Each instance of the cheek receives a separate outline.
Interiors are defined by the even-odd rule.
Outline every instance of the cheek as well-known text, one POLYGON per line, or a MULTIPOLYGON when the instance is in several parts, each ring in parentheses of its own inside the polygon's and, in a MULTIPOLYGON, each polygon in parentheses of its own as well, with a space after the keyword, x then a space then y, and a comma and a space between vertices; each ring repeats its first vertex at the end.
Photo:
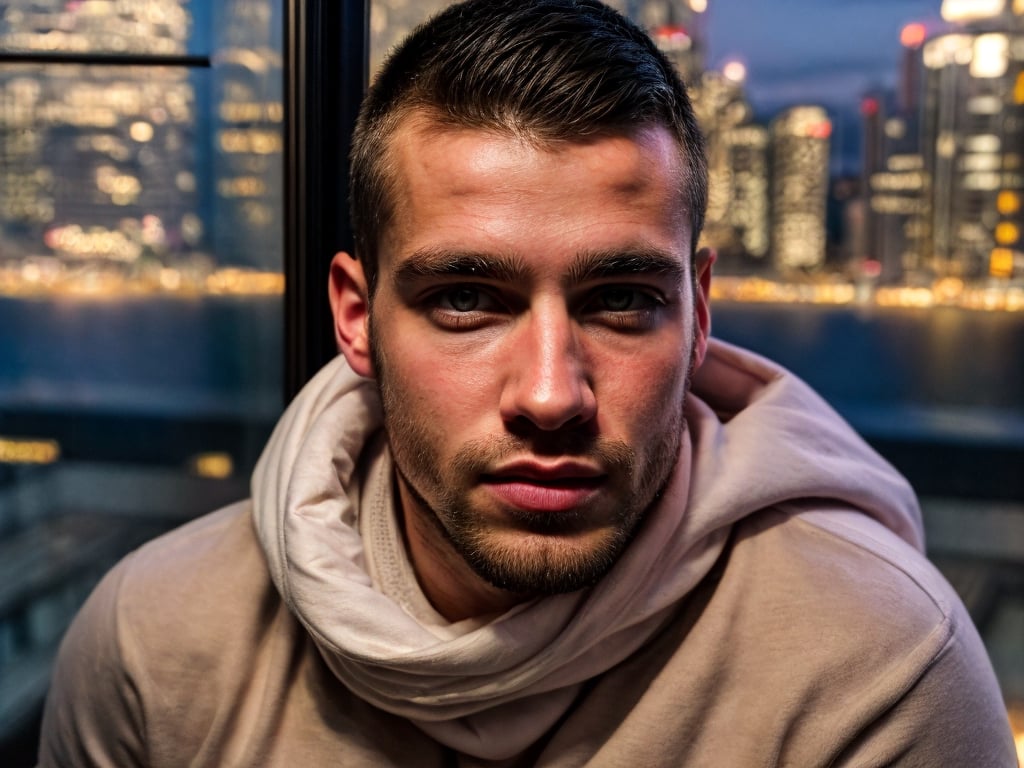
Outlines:
POLYGON ((688 362, 682 363, 684 351, 656 356, 646 355, 636 356, 625 362, 618 360, 610 367, 604 390, 597 393, 599 418, 604 421, 603 428, 614 429, 613 422, 630 435, 633 443, 643 443, 665 431, 674 421, 674 414, 681 410, 687 382, 688 362))
POLYGON ((491 384, 486 374, 494 367, 474 359, 470 351, 446 349, 409 338, 394 344, 390 344, 383 350, 385 374, 393 393, 393 407, 422 420, 424 429, 436 432, 443 426, 446 435, 459 426, 481 417, 480 409, 486 404, 491 384))

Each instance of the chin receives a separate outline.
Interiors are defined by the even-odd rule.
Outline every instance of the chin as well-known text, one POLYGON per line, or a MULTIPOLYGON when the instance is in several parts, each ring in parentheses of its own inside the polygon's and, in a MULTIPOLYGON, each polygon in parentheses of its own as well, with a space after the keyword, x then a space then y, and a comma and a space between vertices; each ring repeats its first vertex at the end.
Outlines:
POLYGON ((634 525, 628 529, 610 528, 572 533, 541 533, 520 531, 478 536, 465 547, 459 546, 460 553, 478 575, 493 586, 520 594, 549 595, 573 592, 594 585, 610 571, 632 537, 634 525))

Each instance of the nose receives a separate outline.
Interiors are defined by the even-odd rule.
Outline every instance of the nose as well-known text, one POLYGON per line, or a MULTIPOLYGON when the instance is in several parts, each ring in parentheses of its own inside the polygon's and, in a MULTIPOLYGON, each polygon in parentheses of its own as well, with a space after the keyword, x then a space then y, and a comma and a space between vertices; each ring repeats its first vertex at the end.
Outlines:
POLYGON ((551 431, 588 422, 596 413, 596 399, 576 328, 565 306, 553 301, 546 306, 534 307, 523 319, 520 331, 512 338, 508 357, 504 362, 508 371, 500 405, 502 418, 508 423, 527 421, 540 430, 551 431))

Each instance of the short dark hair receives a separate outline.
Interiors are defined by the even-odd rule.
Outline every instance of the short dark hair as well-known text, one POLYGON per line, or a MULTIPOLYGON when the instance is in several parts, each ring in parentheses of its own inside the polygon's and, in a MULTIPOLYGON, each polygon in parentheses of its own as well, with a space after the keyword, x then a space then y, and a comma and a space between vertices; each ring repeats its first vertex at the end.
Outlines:
POLYGON ((694 250, 703 225, 707 202, 707 164, 703 140, 686 89, 677 71, 649 37, 631 21, 597 0, 470 0, 451 6, 419 27, 391 53, 362 103, 353 139, 350 200, 356 255, 362 262, 372 296, 376 286, 379 237, 393 218, 394 179, 388 145, 402 118, 419 109, 441 125, 502 131, 541 144, 579 140, 629 131, 646 124, 668 127, 676 138, 685 171, 682 192, 691 222, 694 250))

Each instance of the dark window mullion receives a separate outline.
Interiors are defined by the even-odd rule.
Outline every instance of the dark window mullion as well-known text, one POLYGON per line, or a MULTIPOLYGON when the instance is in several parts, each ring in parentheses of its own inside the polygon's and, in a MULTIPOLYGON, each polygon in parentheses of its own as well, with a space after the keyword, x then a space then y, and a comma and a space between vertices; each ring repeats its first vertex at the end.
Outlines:
POLYGON ((285 73, 285 397, 289 400, 336 351, 327 294, 329 260, 336 251, 350 249, 352 240, 347 204, 348 158, 351 135, 366 82, 369 13, 367 0, 286 0, 285 73))
POLYGON ((0 64, 72 65, 121 66, 181 66, 193 68, 207 68, 211 66, 210 56, 196 55, 121 54, 114 54, 82 52, 0 51, 0 64))

